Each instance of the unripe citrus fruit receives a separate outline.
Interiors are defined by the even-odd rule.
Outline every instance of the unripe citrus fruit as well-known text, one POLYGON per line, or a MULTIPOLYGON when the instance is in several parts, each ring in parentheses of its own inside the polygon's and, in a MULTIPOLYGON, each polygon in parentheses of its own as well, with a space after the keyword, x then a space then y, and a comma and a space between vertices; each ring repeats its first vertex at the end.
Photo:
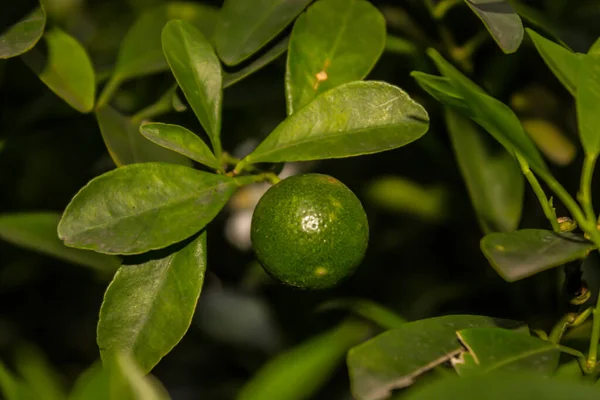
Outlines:
POLYGON ((261 198, 253 214, 251 229, 252 244, 259 262, 272 277, 288 285, 309 289, 322 289, 332 287, 354 272, 364 257, 368 242, 368 221, 361 203, 351 190, 333 177, 320 174, 306 174, 291 177, 283 180, 269 189, 261 198))

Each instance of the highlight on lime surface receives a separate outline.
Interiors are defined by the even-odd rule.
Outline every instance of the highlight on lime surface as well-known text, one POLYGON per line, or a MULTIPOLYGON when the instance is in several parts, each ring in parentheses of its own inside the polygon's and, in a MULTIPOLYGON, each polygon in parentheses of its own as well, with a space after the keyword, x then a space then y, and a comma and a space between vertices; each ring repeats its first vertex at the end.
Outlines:
POLYGON ((251 226, 251 235, 252 245, 258 260, 265 270, 275 279, 285 284, 304 289, 323 289, 335 286, 343 280, 353 274, 363 259, 368 245, 369 231, 367 217, 360 201, 352 191, 337 179, 327 175, 311 173, 289 177, 274 185, 262 196, 253 214, 251 226))

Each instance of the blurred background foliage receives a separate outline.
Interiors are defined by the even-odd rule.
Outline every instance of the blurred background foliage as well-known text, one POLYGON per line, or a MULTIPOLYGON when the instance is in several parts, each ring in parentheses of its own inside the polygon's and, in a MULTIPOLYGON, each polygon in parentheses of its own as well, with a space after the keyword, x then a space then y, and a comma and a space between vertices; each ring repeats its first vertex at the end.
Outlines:
MULTIPOLYGON (((209 225, 208 274, 193 324, 184 339, 153 371, 176 399, 229 399, 269 357, 333 326, 346 312, 317 310, 325 301, 338 298, 365 298, 389 307, 408 320, 454 313, 482 314, 528 321, 533 328, 548 329, 560 315, 560 270, 551 270, 515 284, 505 283, 490 267, 478 248, 482 232, 452 148, 441 106, 420 89, 408 74, 414 69, 436 74, 424 51, 434 46, 494 96, 512 106, 550 163, 554 174, 574 194, 581 162, 573 99, 544 64, 527 37, 518 51, 507 56, 499 49, 475 15, 461 2, 432 13, 438 1, 373 1, 385 15, 390 36, 386 51, 368 79, 384 80, 402 88, 426 107, 431 117, 431 129, 423 139, 400 149, 375 155, 285 166, 284 174, 314 171, 330 174, 348 185, 362 200, 369 217, 371 237, 367 255, 357 274, 334 290, 319 292, 298 291, 273 283, 257 265, 247 243, 251 209, 265 188, 257 186, 239 193, 226 211, 209 225)), ((105 146, 94 114, 80 114, 48 90, 20 58, 0 61, 0 212, 62 211, 75 192, 90 179, 114 167, 105 146)), ((99 357, 94 335, 98 312, 109 277, 97 271, 74 265, 0 241, 0 358, 15 369, 36 351, 25 344, 35 344, 63 384, 70 387, 77 375, 99 357)), ((147 10, 166 1, 160 0, 44 0, 49 26, 57 26, 77 38, 90 54, 100 86, 110 76, 122 39, 133 22, 147 10)), ((225 147, 237 155, 247 152, 286 117, 284 93, 285 56, 225 91, 222 139, 225 147)), ((585 52, 600 32, 600 3, 595 0, 536 0, 512 2, 526 24, 562 40, 575 51, 585 52)), ((122 113, 130 116, 154 102, 174 83, 170 71, 133 79, 122 85, 111 104, 122 113)), ((523 216, 518 227, 547 227, 542 211, 529 188, 525 189, 523 216)), ((342 367, 315 399, 350 399, 347 371, 342 367)), ((1 4, 0 25, 3 30, 35 7, 34 2, 5 2, 1 4)), ((192 112, 171 113, 159 118, 201 131, 192 112)), ((219 8, 220 0, 202 2, 219 8)), ((502 151, 486 140, 491 152, 502 151)), ((566 215, 559 204, 558 215, 566 215)))

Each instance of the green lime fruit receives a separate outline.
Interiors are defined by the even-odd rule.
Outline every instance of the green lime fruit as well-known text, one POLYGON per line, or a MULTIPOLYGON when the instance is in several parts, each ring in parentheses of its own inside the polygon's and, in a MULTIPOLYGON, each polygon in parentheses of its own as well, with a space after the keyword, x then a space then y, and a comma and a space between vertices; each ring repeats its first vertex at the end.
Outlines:
POLYGON ((363 259, 368 243, 369 234, 367 217, 360 201, 349 188, 331 176, 319 174, 304 174, 287 178, 270 188, 261 198, 253 214, 251 229, 252 244, 257 257, 264 269, 274 278, 285 284, 306 289, 323 289, 332 287, 353 273, 363 259))

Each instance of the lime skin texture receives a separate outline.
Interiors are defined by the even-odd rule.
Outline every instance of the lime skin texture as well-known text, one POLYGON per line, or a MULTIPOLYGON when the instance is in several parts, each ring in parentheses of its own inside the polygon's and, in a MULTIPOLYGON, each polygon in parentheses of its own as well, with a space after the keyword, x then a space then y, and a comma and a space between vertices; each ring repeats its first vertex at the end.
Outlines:
POLYGON ((258 260, 268 274, 284 284, 305 289, 324 289, 334 287, 347 277, 353 274, 364 257, 368 245, 369 231, 367 217, 360 201, 350 189, 333 177, 326 175, 313 173, 289 177, 271 187, 261 198, 253 214, 251 226, 251 236, 252 244, 258 260))

